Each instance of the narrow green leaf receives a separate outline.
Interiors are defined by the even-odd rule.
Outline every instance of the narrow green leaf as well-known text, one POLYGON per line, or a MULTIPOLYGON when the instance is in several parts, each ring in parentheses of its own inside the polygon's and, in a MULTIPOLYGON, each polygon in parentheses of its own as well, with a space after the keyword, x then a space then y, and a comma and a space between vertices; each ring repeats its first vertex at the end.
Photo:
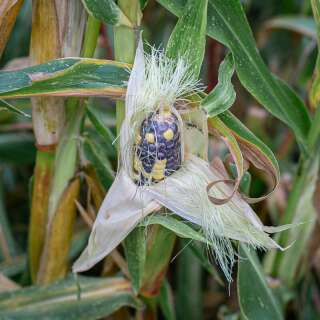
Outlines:
POLYGON ((95 112, 93 108, 89 107, 88 107, 86 112, 89 119, 93 125, 97 132, 106 143, 107 143, 114 147, 113 148, 115 151, 115 146, 113 145, 115 138, 113 134, 109 128, 100 120, 98 116, 95 112))
MULTIPOLYGON (((241 180, 240 185, 240 189, 244 194, 248 195, 250 190, 251 180, 251 175, 249 172, 245 172, 241 180)), ((232 177, 235 178, 237 177, 237 173, 236 166, 232 163, 230 163, 228 168, 231 173, 232 177)))
POLYGON ((212 275, 217 282, 221 285, 224 285, 224 283, 215 267, 213 265, 209 258, 208 252, 207 248, 203 247, 204 246, 201 247, 190 241, 185 239, 186 240, 181 240, 184 245, 185 245, 185 249, 183 250, 190 250, 194 256, 198 259, 202 266, 208 273, 212 275))
POLYGON ((200 320, 204 318, 203 315, 202 304, 203 300, 202 291, 202 269, 199 260, 188 250, 184 250, 184 247, 180 245, 181 250, 177 258, 178 262, 177 269, 176 298, 177 320, 193 320, 195 319, 200 320))
MULTIPOLYGON (((293 130, 303 151, 310 126, 310 120, 308 112, 301 99, 286 85, 270 73, 263 61, 256 47, 254 39, 246 18, 243 9, 239 0, 209 0, 208 7, 207 34, 211 37, 217 40, 228 47, 233 55, 236 69, 238 77, 242 84, 269 112, 284 122, 293 130)), ((178 16, 182 15, 186 0, 156 0, 169 10, 178 16)))
POLYGON ((73 235, 72 242, 70 248, 68 257, 70 261, 74 260, 79 256, 86 246, 88 242, 89 234, 90 233, 89 230, 85 229, 78 232, 73 235))
POLYGON ((272 292, 267 284, 259 261, 255 253, 245 245, 241 244, 239 246, 239 259, 237 283, 239 302, 242 314, 244 318, 249 320, 253 319, 266 320, 279 320, 284 319, 279 305, 272 292))
POLYGON ((147 231, 148 232, 147 243, 147 250, 145 266, 145 270, 143 276, 141 289, 140 291, 141 295, 148 297, 153 296, 153 297, 159 294, 161 287, 162 280, 164 279, 170 260, 172 252, 175 242, 176 238, 175 234, 168 229, 163 227, 160 225, 154 225, 149 227, 147 231))
POLYGON ((10 292, 0 294, 0 314, 3 319, 56 319, 85 320, 96 319, 108 316, 123 306, 128 306, 138 308, 142 305, 134 296, 131 290, 130 283, 126 280, 122 278, 96 278, 78 277, 70 276, 67 280, 60 281, 48 286, 44 286, 40 287, 36 286, 10 292))
POLYGON ((144 228, 137 227, 128 235, 124 242, 125 246, 125 250, 126 260, 128 264, 128 268, 131 278, 132 286, 135 293, 137 294, 142 284, 142 278, 144 271, 146 255, 146 241, 145 232, 144 228))
POLYGON ((290 246, 290 248, 280 254, 277 251, 275 257, 272 252, 268 252, 265 262, 265 268, 275 274, 289 287, 293 287, 299 279, 298 272, 302 258, 305 254, 305 248, 307 247, 316 223, 317 214, 313 202, 313 198, 316 188, 319 166, 319 153, 314 159, 310 160, 310 165, 304 168, 303 171, 306 174, 301 174, 298 179, 300 183, 294 185, 290 196, 295 196, 296 200, 294 208, 290 208, 290 210, 284 217, 287 223, 300 224, 299 227, 288 230, 278 235, 276 239, 284 247, 290 246), (275 258, 277 258, 276 263, 275 258), (272 270, 274 268, 277 270, 272 270))
POLYGON ((201 101, 201 107, 207 112, 208 116, 213 117, 227 110, 232 106, 235 101, 236 97, 236 93, 234 89, 233 85, 231 81, 234 71, 234 64, 232 54, 229 53, 225 58, 223 62, 220 64, 218 76, 218 83, 212 91, 208 94, 206 98, 201 101))
POLYGON ((175 314, 173 302, 173 295, 172 290, 168 281, 165 279, 162 284, 158 298, 159 304, 162 312, 164 316, 165 320, 174 320, 176 319, 175 314))
POLYGON ((129 19, 124 14, 116 4, 113 0, 82 0, 83 3, 88 12, 97 19, 103 22, 114 25, 124 25, 129 27, 133 27, 133 26, 129 19))
POLYGON ((79 142, 74 138, 78 136, 83 115, 84 109, 84 104, 75 98, 69 98, 67 102, 68 116, 73 120, 67 122, 55 153, 54 172, 53 178, 51 184, 51 188, 48 213, 49 223, 50 224, 58 206, 61 198, 69 183, 75 174, 77 166, 77 151, 79 142))
POLYGON ((187 4, 184 9, 180 19, 178 21, 171 35, 167 45, 166 52, 167 56, 174 59, 181 57, 185 59, 191 73, 197 78, 199 75, 205 51, 206 35, 207 11, 207 0, 188 0, 187 4))
POLYGON ((140 0, 140 5, 142 11, 146 6, 148 2, 148 0, 140 0))
POLYGON ((22 115, 28 118, 32 118, 31 117, 30 115, 26 113, 9 103, 4 100, 0 99, 0 112, 2 107, 3 108, 4 108, 8 110, 17 114, 22 115))
POLYGON ((297 15, 286 15, 282 16, 278 16, 266 21, 263 28, 267 31, 275 29, 279 29, 286 30, 293 32, 316 39, 316 26, 315 22, 313 18, 297 15))
POLYGON ((112 169, 109 159, 105 155, 101 149, 91 140, 85 138, 83 142, 83 151, 85 156, 87 160, 91 162, 97 172, 98 177, 103 187, 107 190, 111 185, 114 179, 115 174, 112 169))
POLYGON ((125 94, 125 83, 128 79, 129 73, 128 71, 130 66, 128 64, 105 60, 73 58, 66 58, 51 61, 47 63, 30 67, 16 71, 4 71, 0 72, 0 97, 4 98, 15 97, 38 96, 89 96, 93 95, 102 96, 119 97, 125 94))
POLYGON ((156 224, 162 225, 164 227, 172 231, 177 235, 182 238, 187 238, 191 239, 205 243, 209 243, 208 242, 205 237, 204 237, 198 232, 185 223, 176 219, 174 216, 167 214, 156 214, 148 217, 143 220, 140 224, 142 226, 146 226, 156 224))

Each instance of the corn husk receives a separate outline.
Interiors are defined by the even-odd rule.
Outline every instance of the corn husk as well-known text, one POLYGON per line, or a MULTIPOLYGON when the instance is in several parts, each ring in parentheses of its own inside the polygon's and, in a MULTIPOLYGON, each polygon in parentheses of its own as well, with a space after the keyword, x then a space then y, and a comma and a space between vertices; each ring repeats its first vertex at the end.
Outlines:
POLYGON ((255 248, 269 249, 274 248, 283 249, 269 237, 268 233, 282 231, 291 226, 273 227, 265 227, 248 204, 244 201, 239 193, 233 191, 231 187, 222 181, 226 179, 220 171, 210 166, 207 160, 207 145, 208 141, 206 119, 202 111, 178 107, 185 104, 185 97, 199 88, 198 82, 188 75, 188 70, 182 58, 175 64, 161 53, 153 50, 150 56, 145 57, 140 39, 132 72, 129 79, 126 100, 126 117, 121 128, 120 147, 121 156, 120 170, 100 209, 90 237, 88 246, 74 265, 73 271, 77 272, 87 270, 113 250, 145 216, 157 210, 162 206, 167 208, 173 213, 198 226, 207 240, 208 246, 222 269, 228 281, 232 281, 231 272, 236 256, 232 240, 244 242, 255 248), (161 104, 170 105, 173 111, 179 113, 184 157, 181 168, 162 181, 137 187, 132 178, 135 131, 142 119, 152 112, 156 112, 161 104), (231 193, 233 194, 229 201, 221 205, 217 205, 210 201, 209 196, 216 198, 228 198, 231 193), (221 181, 210 189, 208 194, 207 186, 213 181, 221 181))

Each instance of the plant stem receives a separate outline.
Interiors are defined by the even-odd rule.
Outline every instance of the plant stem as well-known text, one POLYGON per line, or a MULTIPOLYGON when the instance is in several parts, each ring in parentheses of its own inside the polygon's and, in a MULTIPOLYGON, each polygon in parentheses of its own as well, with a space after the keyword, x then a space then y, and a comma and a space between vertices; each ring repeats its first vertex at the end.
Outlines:
MULTIPOLYGON (((136 43, 136 34, 134 29, 126 26, 116 26, 114 29, 114 45, 115 59, 119 61, 129 63, 133 63, 135 55, 136 43)), ((122 11, 129 19, 133 25, 138 26, 140 25, 141 16, 140 5, 139 0, 119 0, 118 5, 122 11)), ((119 134, 122 122, 125 116, 125 105, 123 101, 117 101, 116 106, 116 117, 117 133, 119 134)))
MULTIPOLYGON (((55 155, 55 147, 59 140, 64 123, 64 104, 63 99, 51 97, 32 98, 33 127, 38 149, 37 153, 34 177, 34 183, 32 200, 31 215, 29 227, 29 260, 32 280, 35 280, 38 268, 46 231, 48 203, 53 173, 53 163, 55 155)), ((61 53, 61 48, 59 38, 59 23, 56 12, 57 9, 54 1, 50 0, 46 2, 41 0, 36 0, 32 2, 33 8, 32 27, 30 53, 32 63, 36 64, 60 57, 61 53)))
MULTIPOLYGON (((80 183, 78 178, 72 181, 76 172, 78 159, 77 154, 80 130, 83 121, 85 108, 84 101, 74 98, 69 98, 67 102, 67 123, 59 144, 57 150, 55 162, 55 174, 53 178, 52 187, 49 202, 49 210, 48 229, 43 252, 41 259, 40 269, 37 280, 41 284, 46 284, 64 276, 67 271, 68 265, 68 255, 71 243, 76 209, 75 200, 77 199, 80 189, 80 183)), ((99 33, 100 22, 89 15, 84 39, 83 54, 87 57, 92 57, 94 53, 99 33)))
POLYGON ((34 179, 32 195, 31 214, 31 221, 29 231, 29 263, 32 282, 35 282, 39 267, 41 253, 42 251, 45 237, 47 222, 48 202, 53 172, 53 168, 55 152, 53 151, 42 151, 38 150, 36 158, 36 163, 34 171, 34 179))
POLYGON ((69 252, 73 228, 76 212, 75 199, 78 197, 80 188, 80 182, 79 178, 77 178, 71 182, 65 191, 53 218, 50 229, 48 231, 48 236, 44 248, 42 256, 45 263, 41 263, 37 278, 37 282, 40 284, 48 284, 55 280, 64 277, 67 271, 67 265, 68 267, 67 259, 69 252))

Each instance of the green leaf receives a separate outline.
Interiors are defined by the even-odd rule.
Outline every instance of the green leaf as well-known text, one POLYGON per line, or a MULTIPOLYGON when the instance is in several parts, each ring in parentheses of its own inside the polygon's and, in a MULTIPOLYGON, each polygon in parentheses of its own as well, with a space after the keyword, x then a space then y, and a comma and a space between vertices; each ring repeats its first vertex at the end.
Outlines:
POLYGON ((144 271, 146 255, 146 241, 145 232, 144 228, 137 227, 128 235, 124 242, 125 246, 125 250, 126 260, 128 264, 128 268, 131 278, 132 286, 135 293, 137 294, 142 284, 142 278, 144 271))
POLYGON ((47 63, 30 67, 16 71, 4 71, 0 72, 0 97, 6 98, 13 97, 40 96, 50 95, 51 96, 89 96, 93 95, 102 96, 119 97, 125 95, 125 83, 128 79, 129 73, 128 71, 130 66, 128 64, 105 60, 73 58, 66 58, 51 61, 47 63))
POLYGON ((198 259, 188 250, 184 250, 185 248, 180 245, 179 247, 181 251, 178 256, 177 269, 176 300, 177 318, 187 320, 195 320, 193 319, 201 320, 204 318, 203 315, 202 305, 203 301, 202 290, 202 269, 198 259))
POLYGON ((173 302, 173 295, 172 290, 168 281, 165 279, 162 284, 158 298, 159 304, 162 312, 164 316, 165 320, 174 320, 176 319, 175 314, 173 302))
MULTIPOLYGON (((251 180, 251 175, 249 172, 245 172, 241 180, 240 185, 240 189, 243 193, 248 195, 250 190, 251 180)), ((237 172, 236 167, 233 163, 229 163, 229 168, 228 168, 231 173, 232 177, 235 178, 237 177, 237 172)))
POLYGON ((4 108, 14 113, 25 116, 25 117, 29 118, 31 117, 30 115, 26 113, 9 103, 4 100, 0 99, 0 112, 2 107, 3 108, 4 108))
POLYGON ((117 25, 115 26, 124 25, 130 27, 134 27, 130 21, 127 16, 123 13, 113 0, 82 0, 85 7, 90 14, 97 19, 108 24, 117 25))
POLYGON ((221 285, 224 285, 224 283, 215 267, 213 265, 209 258, 207 250, 208 249, 202 246, 203 247, 201 247, 192 242, 188 240, 185 239, 180 241, 185 245, 185 249, 183 250, 187 250, 191 251, 194 256, 198 259, 202 266, 208 273, 212 275, 217 282, 221 285))
POLYGON ((134 296, 129 282, 122 278, 96 278, 78 277, 70 276, 68 279, 60 281, 48 286, 44 286, 40 287, 36 286, 10 292, 0 294, 0 314, 3 319, 53 319, 87 320, 92 319, 96 319, 108 316, 123 306, 128 306, 136 308, 140 307, 141 303, 134 296))
POLYGON ((140 0, 140 7, 142 11, 146 6, 148 2, 148 0, 140 0))
POLYGON ((72 119, 72 121, 67 121, 66 125, 60 138, 58 146, 55 153, 54 170, 53 180, 52 178, 48 212, 49 224, 50 224, 55 214, 62 196, 76 172, 77 164, 77 154, 79 142, 74 138, 78 136, 84 112, 84 106, 81 100, 72 97, 67 100, 68 117, 72 119))
POLYGON ((236 97, 236 93, 234 89, 233 85, 231 81, 234 71, 234 64, 232 54, 229 53, 225 58, 223 62, 220 64, 218 76, 218 83, 212 91, 208 94, 206 98, 201 101, 201 107, 207 112, 208 116, 213 117, 227 110, 232 106, 235 101, 236 97))
POLYGON ((271 29, 283 29, 316 39, 317 35, 316 34, 316 25, 314 19, 310 17, 306 17, 298 15, 285 15, 283 16, 278 16, 266 21, 264 28, 268 31, 271 29))
MULTIPOLYGON (((284 122, 293 130, 302 149, 305 149, 306 142, 308 131, 310 127, 310 120, 308 112, 301 99, 286 85, 270 73, 259 54, 251 31, 239 0, 209 0, 208 7, 207 34, 211 37, 217 40, 229 48, 233 56, 238 77, 244 87, 272 114, 284 122)), ((186 3, 186 0, 156 0, 161 4, 176 15, 180 16, 186 3)))
POLYGON ((208 0, 189 0, 169 39, 166 50, 167 56, 174 59, 181 58, 185 59, 191 73, 197 78, 199 75, 205 51, 206 37, 207 9, 208 0))
POLYGON ((319 152, 314 158, 310 158, 305 167, 301 169, 301 173, 296 180, 291 191, 287 208, 281 223, 290 223, 297 224, 298 226, 277 235, 275 239, 278 243, 284 247, 291 246, 284 252, 280 253, 276 251, 267 253, 264 263, 266 271, 276 275, 289 287, 293 287, 299 280, 298 270, 301 265, 301 260, 304 255, 316 223, 317 214, 313 202, 313 198, 315 193, 319 167, 319 152))
POLYGON ((97 172, 98 177, 103 187, 107 190, 111 185, 114 179, 115 175, 112 169, 111 163, 104 153, 102 149, 92 140, 85 138, 83 142, 83 151, 85 156, 87 160, 91 162, 97 172))
POLYGON ((167 229, 172 231, 177 235, 182 238, 187 238, 202 242, 207 244, 208 242, 205 237, 203 237, 200 233, 196 231, 185 223, 176 219, 174 216, 167 214, 156 214, 145 218, 140 224, 142 226, 146 226, 150 225, 157 224, 161 225, 167 229))
POLYGON ((144 296, 148 297, 153 296, 153 297, 159 294, 161 287, 162 280, 164 279, 170 260, 172 252, 176 238, 175 234, 166 228, 164 228, 160 225, 154 225, 147 229, 148 235, 147 240, 147 244, 146 248, 147 250, 145 266, 140 293, 144 296))
POLYGON ((284 319, 279 305, 272 292, 266 282, 265 277, 262 271, 260 263, 255 253, 245 245, 241 244, 239 246, 239 259, 237 283, 239 302, 242 314, 244 318, 249 320, 253 319, 266 320, 279 320, 284 319))
POLYGON ((109 128, 101 121, 96 113, 93 108, 89 107, 88 107, 86 112, 89 119, 93 125, 97 132, 106 143, 110 144, 110 146, 112 146, 114 150, 116 149, 114 145, 115 138, 113 134, 109 128))

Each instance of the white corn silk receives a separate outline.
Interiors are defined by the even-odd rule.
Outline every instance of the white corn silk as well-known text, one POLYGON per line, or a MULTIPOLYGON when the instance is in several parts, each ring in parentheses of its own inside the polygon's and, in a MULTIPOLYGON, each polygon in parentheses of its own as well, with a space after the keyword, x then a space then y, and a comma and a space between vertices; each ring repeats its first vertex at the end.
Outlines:
MULTIPOLYGON (((113 184, 107 194, 99 211, 90 236, 88 245, 73 267, 74 273, 89 269, 113 250, 145 216, 157 210, 163 206, 183 218, 199 226, 205 236, 212 251, 228 280, 231 281, 231 271, 236 255, 231 241, 236 240, 244 242, 256 248, 281 248, 269 237, 268 233, 284 230, 291 226, 273 227, 265 227, 248 204, 236 193, 228 203, 221 205, 214 205, 208 198, 206 188, 208 183, 223 179, 217 170, 209 166, 208 162, 199 157, 206 159, 206 145, 207 133, 205 128, 198 132, 187 132, 187 127, 183 128, 184 136, 181 142, 185 144, 185 159, 181 168, 162 181, 150 186, 139 187, 131 180, 133 145, 136 125, 148 114, 157 110, 162 103, 172 106, 184 96, 198 88, 198 83, 188 75, 187 68, 181 59, 176 62, 165 58, 164 54, 153 49, 151 55, 145 56, 141 39, 140 39, 133 68, 129 79, 126 97, 126 117, 121 128, 120 144, 121 158, 119 171, 113 184), (188 141, 192 136, 199 140, 202 136, 202 141, 188 141), (200 150, 191 146, 196 143, 200 145, 200 150)), ((221 182, 211 189, 210 194, 217 198, 226 198, 232 191, 229 186, 221 182)), ((188 116, 184 113, 183 120, 189 122, 188 116)), ((197 117, 197 121, 202 118, 197 117)))

